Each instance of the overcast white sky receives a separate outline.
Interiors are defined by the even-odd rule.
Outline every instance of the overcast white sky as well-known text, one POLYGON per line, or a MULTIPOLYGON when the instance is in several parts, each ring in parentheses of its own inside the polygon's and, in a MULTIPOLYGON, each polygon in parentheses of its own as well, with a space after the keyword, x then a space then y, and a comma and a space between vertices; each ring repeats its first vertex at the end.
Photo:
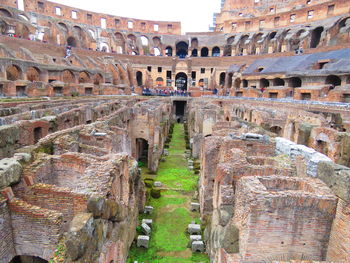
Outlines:
POLYGON ((168 21, 180 21, 182 24, 182 33, 189 32, 199 32, 208 31, 208 26, 212 24, 213 13, 220 11, 220 0, 52 0, 50 1, 66 5, 91 11, 113 15, 135 18, 142 19, 168 21))

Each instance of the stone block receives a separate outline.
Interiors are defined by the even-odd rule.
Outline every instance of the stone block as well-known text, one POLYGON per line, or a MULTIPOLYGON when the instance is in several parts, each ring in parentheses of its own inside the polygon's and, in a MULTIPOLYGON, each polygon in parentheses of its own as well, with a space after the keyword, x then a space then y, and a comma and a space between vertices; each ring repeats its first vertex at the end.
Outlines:
POLYGON ((1 160, 0 161, 0 189, 11 185, 19 182, 21 177, 22 171, 22 167, 21 165, 16 159, 12 158, 6 158, 1 160))
POLYGON ((145 214, 151 214, 153 211, 153 207, 151 206, 145 206, 144 211, 145 214))
POLYGON ((188 231, 191 235, 196 234, 201 234, 201 228, 199 224, 189 224, 188 227, 188 231))
POLYGON ((137 247, 139 247, 148 248, 149 244, 150 237, 149 236, 139 235, 137 239, 137 247))
POLYGON ((197 203, 192 202, 191 205, 190 210, 193 212, 198 212, 200 209, 200 205, 201 204, 197 203))
POLYGON ((350 168, 336 164, 332 162, 320 162, 318 166, 318 176, 333 192, 337 196, 341 199, 350 204, 350 168))
POLYGON ((190 235, 190 241, 191 245, 194 241, 202 241, 202 235, 190 235))
POLYGON ((192 251, 195 252, 205 252, 205 246, 203 241, 194 241, 192 244, 192 251))
POLYGON ((141 225, 142 231, 145 235, 150 235, 151 233, 151 229, 146 223, 142 223, 141 225))
POLYGON ((153 221, 152 219, 143 219, 142 222, 142 224, 145 224, 149 226, 150 227, 152 227, 153 221))

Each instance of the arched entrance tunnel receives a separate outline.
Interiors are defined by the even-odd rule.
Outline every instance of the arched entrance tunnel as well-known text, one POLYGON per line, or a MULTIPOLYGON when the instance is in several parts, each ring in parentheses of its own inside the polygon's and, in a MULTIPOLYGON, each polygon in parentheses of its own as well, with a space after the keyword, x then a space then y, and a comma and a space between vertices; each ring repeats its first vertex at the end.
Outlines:
POLYGON ((182 72, 181 72, 176 75, 175 82, 177 90, 187 91, 185 90, 187 90, 187 86, 188 78, 186 74, 182 72))
POLYGON ((16 256, 9 262, 12 263, 48 263, 48 261, 38 257, 30 256, 16 256))

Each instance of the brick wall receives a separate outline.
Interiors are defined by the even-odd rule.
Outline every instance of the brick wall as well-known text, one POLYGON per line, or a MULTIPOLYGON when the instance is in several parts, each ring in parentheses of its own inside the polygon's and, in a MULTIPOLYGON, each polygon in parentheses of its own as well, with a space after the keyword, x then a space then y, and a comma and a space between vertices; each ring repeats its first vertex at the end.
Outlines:
POLYGON ((8 263, 16 254, 14 246, 12 231, 11 220, 9 209, 5 200, 0 197, 0 263, 8 263))
POLYGON ((18 255, 30 255, 42 258, 48 260, 53 256, 54 251, 58 243, 62 220, 62 214, 53 211, 30 205, 28 203, 15 199, 9 203, 9 206, 11 213, 12 226, 15 248, 18 255))

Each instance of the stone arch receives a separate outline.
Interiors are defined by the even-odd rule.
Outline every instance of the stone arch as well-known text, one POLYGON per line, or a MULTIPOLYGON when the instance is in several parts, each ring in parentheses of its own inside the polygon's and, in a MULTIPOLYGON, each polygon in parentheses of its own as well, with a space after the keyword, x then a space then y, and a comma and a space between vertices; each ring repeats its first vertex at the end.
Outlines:
POLYGON ((177 74, 175 78, 175 84, 178 90, 187 90, 187 85, 188 79, 187 74, 184 73, 184 72, 181 72, 177 73, 177 74))
POLYGON ((144 85, 143 84, 143 75, 141 71, 137 71, 136 74, 137 85, 140 86, 144 85))
POLYGON ((99 73, 95 74, 93 77, 93 81, 94 85, 99 85, 103 83, 103 76, 99 73))
POLYGON ((188 54, 188 45, 185 41, 181 41, 176 44, 176 55, 181 58, 185 58, 188 54))
POLYGON ((209 53, 209 49, 207 47, 203 47, 201 50, 201 57, 208 57, 209 53))
POLYGON ((39 257, 33 256, 24 255, 22 256, 16 256, 9 262, 12 263, 29 263, 27 262, 36 263, 48 263, 48 261, 39 257))
POLYGON ((260 84, 260 89, 264 89, 268 87, 270 86, 268 85, 270 85, 268 80, 266 78, 262 78, 262 80, 261 78, 259 82, 260 84))
POLYGON ((83 32, 82 28, 79 26, 75 25, 74 27, 73 25, 73 30, 78 36, 82 36, 83 32))
POLYGON ((161 38, 157 36, 156 36, 152 38, 153 44, 155 47, 161 47, 162 43, 161 42, 161 38))
POLYGON ((277 33, 278 32, 274 31, 270 33, 268 37, 268 40, 270 40, 274 39, 277 33))
POLYGON ((106 42, 102 42, 101 44, 100 42, 100 50, 103 52, 110 52, 110 50, 109 46, 106 42))
POLYGON ((192 38, 191 41, 191 48, 194 49, 198 49, 198 47, 199 43, 198 38, 192 38))
POLYGON ((164 86, 164 79, 162 77, 158 77, 156 80, 156 85, 159 86, 164 86))
POLYGON ((173 54, 173 48, 171 46, 167 46, 166 49, 166 56, 172 56, 173 54))
POLYGON ((193 49, 191 55, 193 57, 198 57, 198 49, 193 49))
POLYGON ((156 56, 160 56, 161 55, 161 51, 158 47, 154 47, 153 50, 154 55, 156 56))
POLYGON ((75 83, 75 77, 72 71, 68 70, 64 70, 62 73, 62 81, 65 83, 75 83))
POLYGON ((289 79, 288 82, 288 86, 291 87, 295 88, 303 86, 302 85, 302 80, 298 77, 293 77, 289 79))
POLYGON ((27 70, 26 75, 27 73, 27 80, 31 81, 32 82, 40 81, 40 74, 41 74, 40 70, 36 67, 29 67, 27 70))
POLYGON ((77 42, 75 38, 71 36, 67 38, 67 45, 73 47, 77 47, 77 42))
POLYGON ((212 56, 215 57, 219 57, 220 55, 220 48, 216 46, 216 48, 215 46, 212 50, 212 56))
POLYGON ((79 73, 79 83, 89 83, 90 81, 90 74, 85 71, 83 71, 79 73))
POLYGON ((279 126, 274 126, 270 127, 269 131, 276 134, 278 136, 282 136, 282 128, 279 126))
POLYGON ((273 86, 284 86, 285 85, 285 81, 283 79, 279 78, 275 78, 274 80, 273 78, 273 86))
POLYGON ((322 33, 324 30, 324 28, 322 27, 318 27, 314 29, 311 34, 310 47, 311 48, 316 48, 319 44, 321 39, 322 33))
POLYGON ((63 22, 59 22, 58 24, 59 28, 63 30, 64 32, 68 33, 69 29, 68 31, 68 26, 64 23, 63 22))
POLYGON ((19 80, 17 79, 22 79, 22 70, 19 66, 15 65, 10 65, 12 66, 7 67, 6 72, 6 76, 7 80, 14 81, 19 80))
POLYGON ((338 26, 338 28, 339 30, 347 25, 348 21, 350 21, 350 17, 347 17, 339 21, 338 26))
POLYGON ((13 17, 12 13, 8 10, 4 8, 0 8, 0 16, 12 18, 13 17))
POLYGON ((219 81, 219 85, 224 85, 225 83, 226 74, 227 73, 224 72, 220 73, 219 81))
POLYGON ((143 47, 148 47, 149 45, 149 41, 148 37, 147 37, 143 35, 139 38, 141 39, 141 43, 143 47))
POLYGON ((339 77, 335 75, 330 75, 326 77, 325 84, 329 84, 333 86, 334 87, 339 86, 341 85, 341 81, 340 77, 339 77))
POLYGON ((229 89, 232 88, 233 80, 233 73, 231 72, 227 74, 226 87, 227 88, 229 89))

